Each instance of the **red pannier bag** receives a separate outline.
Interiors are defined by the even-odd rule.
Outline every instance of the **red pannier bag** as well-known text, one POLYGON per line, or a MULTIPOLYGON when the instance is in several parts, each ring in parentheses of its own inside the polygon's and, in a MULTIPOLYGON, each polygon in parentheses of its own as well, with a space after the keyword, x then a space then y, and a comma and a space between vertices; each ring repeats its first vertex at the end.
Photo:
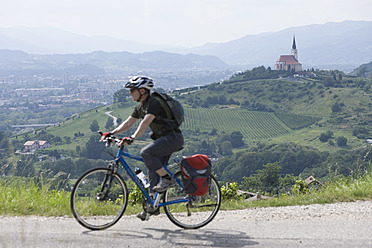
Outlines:
POLYGON ((181 166, 182 180, 185 188, 185 192, 191 195, 201 196, 205 195, 208 191, 208 186, 209 186, 212 169, 212 165, 210 160, 207 155, 197 154, 190 157, 185 158, 181 160, 181 166))

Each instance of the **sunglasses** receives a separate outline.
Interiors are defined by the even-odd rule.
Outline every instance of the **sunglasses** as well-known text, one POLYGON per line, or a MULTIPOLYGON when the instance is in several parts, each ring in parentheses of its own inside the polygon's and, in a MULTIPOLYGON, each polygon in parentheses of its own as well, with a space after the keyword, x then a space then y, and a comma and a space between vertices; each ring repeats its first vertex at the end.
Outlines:
POLYGON ((136 89, 135 88, 131 88, 130 91, 132 94, 136 89))

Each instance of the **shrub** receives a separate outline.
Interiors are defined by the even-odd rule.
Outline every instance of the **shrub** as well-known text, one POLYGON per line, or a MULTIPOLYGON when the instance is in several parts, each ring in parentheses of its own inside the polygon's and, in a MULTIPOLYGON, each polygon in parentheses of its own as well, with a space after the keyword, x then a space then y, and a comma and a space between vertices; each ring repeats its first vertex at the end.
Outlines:
POLYGON ((142 204, 142 203, 145 198, 145 197, 141 191, 134 183, 127 181, 127 183, 131 186, 133 190, 130 193, 128 199, 129 204, 133 206, 138 204, 142 204))
POLYGON ((345 136, 341 136, 337 138, 337 145, 340 146, 346 146, 347 144, 347 138, 343 137, 345 136))
POLYGON ((324 133, 322 133, 320 134, 319 139, 321 142, 327 142, 331 137, 332 139, 333 133, 332 131, 328 131, 324 133))
POLYGON ((296 195, 305 194, 309 192, 309 188, 308 184, 307 184, 302 180, 297 180, 294 186, 293 187, 292 192, 296 195))
POLYGON ((229 200, 238 199, 241 197, 238 194, 238 186, 237 182, 232 182, 234 183, 228 183, 226 187, 224 186, 221 187, 221 195, 223 200, 229 200))

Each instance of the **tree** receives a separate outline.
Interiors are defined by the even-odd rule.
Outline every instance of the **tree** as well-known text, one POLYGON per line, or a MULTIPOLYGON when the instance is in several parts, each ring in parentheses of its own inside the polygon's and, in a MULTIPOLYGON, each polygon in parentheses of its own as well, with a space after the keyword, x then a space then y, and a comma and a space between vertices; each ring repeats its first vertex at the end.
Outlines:
POLYGON ((235 148, 240 147, 244 145, 243 136, 240 131, 235 131, 230 134, 230 135, 232 147, 235 148))
POLYGON ((107 121, 105 126, 106 130, 108 130, 113 129, 111 128, 115 125, 114 124, 113 120, 110 116, 107 121))
POLYGON ((221 144, 226 141, 231 141, 230 135, 224 133, 220 135, 216 138, 216 144, 221 144))
POLYGON ((321 133, 319 137, 319 140, 322 142, 326 142, 330 139, 329 138, 325 133, 321 133))
POLYGON ((257 171, 257 175, 258 179, 262 184, 262 190, 266 191, 267 192, 273 192, 273 189, 278 187, 279 184, 280 174, 281 167, 279 166, 278 162, 274 163, 271 163, 264 165, 264 169, 260 170, 257 171))
POLYGON ((129 95, 129 91, 125 89, 121 89, 121 90, 116 91, 113 96, 114 100, 114 103, 118 103, 123 104, 125 103, 127 98, 129 95))
MULTIPOLYGON (((53 142, 56 144, 58 144, 62 142, 62 141, 61 137, 57 136, 56 135, 53 139, 53 142)), ((49 140, 47 139, 41 139, 44 140, 49 140)))
POLYGON ((328 131, 324 133, 322 133, 320 134, 319 139, 321 142, 327 142, 331 137, 332 139, 333 133, 332 131, 328 131))
POLYGON ((345 136, 341 136, 337 138, 337 145, 341 147, 344 146, 348 145, 347 144, 347 138, 343 137, 345 136))
POLYGON ((213 136, 217 135, 217 129, 215 128, 214 127, 210 133, 211 136, 213 136))
POLYGON ((333 113, 340 112, 342 109, 341 105, 337 102, 335 103, 331 106, 331 108, 333 113))
POLYGON ((92 159, 100 159, 103 151, 104 146, 103 143, 98 141, 100 137, 98 134, 94 134, 96 135, 92 135, 89 140, 86 144, 86 154, 87 158, 92 159))
POLYGON ((71 142, 71 137, 67 136, 64 136, 63 138, 67 144, 70 144, 71 142))
POLYGON ((212 152, 210 148, 210 145, 204 140, 203 139, 200 145, 199 152, 199 153, 207 155, 211 154, 212 152))
POLYGON ((90 127, 89 127, 92 132, 96 132, 99 131, 100 128, 98 124, 97 120, 93 120, 91 124, 90 123, 90 127))
POLYGON ((355 136, 360 139, 364 139, 368 136, 369 132, 368 131, 365 127, 361 126, 362 127, 355 127, 353 130, 353 136, 355 136))
POLYGON ((342 73, 339 73, 338 78, 340 81, 343 79, 342 73))
POLYGON ((244 177, 244 182, 242 183, 243 187, 249 190, 259 191, 263 192, 278 193, 281 180, 280 172, 281 168, 277 162, 274 163, 271 163, 265 164, 263 169, 259 170, 256 171, 256 174, 249 177, 244 177))
POLYGON ((55 157, 56 159, 60 159, 61 157, 58 151, 59 150, 54 150, 56 149, 49 151, 48 155, 51 157, 55 157))
POLYGON ((224 155, 231 155, 233 154, 232 149, 232 145, 230 141, 225 141, 221 143, 221 153, 224 155))

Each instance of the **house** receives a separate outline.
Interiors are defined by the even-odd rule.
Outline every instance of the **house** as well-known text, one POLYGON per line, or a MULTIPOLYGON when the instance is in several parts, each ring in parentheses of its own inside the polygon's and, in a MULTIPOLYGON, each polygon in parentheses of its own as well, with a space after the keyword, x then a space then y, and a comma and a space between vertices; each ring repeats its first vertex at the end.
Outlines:
POLYGON ((293 37, 293 42, 291 51, 291 55, 280 55, 280 56, 276 62, 275 65, 275 70, 293 70, 297 72, 298 71, 302 71, 302 65, 298 60, 298 52, 296 46, 295 37, 293 37))
POLYGON ((309 187, 310 189, 310 187, 314 189, 320 189, 321 187, 325 187, 325 185, 323 184, 318 180, 312 176, 311 176, 304 180, 304 181, 309 187))
POLYGON ((49 148, 51 145, 46 141, 27 141, 24 145, 24 150, 30 152, 32 152, 36 150, 49 148))
POLYGON ((218 153, 213 153, 213 154, 209 156, 209 160, 210 159, 212 163, 214 163, 218 161, 218 159, 225 157, 218 153))
POLYGON ((261 195, 258 193, 254 193, 246 191, 238 190, 237 189, 237 194, 240 196, 244 196, 245 201, 253 201, 261 199, 270 199, 273 197, 269 197, 267 196, 261 195))

